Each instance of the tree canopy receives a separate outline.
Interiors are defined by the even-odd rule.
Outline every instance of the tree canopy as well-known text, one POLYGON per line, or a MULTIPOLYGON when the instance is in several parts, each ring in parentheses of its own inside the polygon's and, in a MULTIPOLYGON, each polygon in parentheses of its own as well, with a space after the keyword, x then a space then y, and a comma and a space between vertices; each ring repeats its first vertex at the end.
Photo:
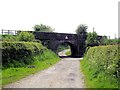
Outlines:
POLYGON ((38 24, 33 27, 35 31, 46 32, 53 32, 55 30, 53 29, 49 26, 41 24, 40 25, 38 24))
POLYGON ((93 45, 94 43, 94 45, 98 44, 97 35, 98 34, 94 31, 92 32, 87 33, 87 42, 86 40, 87 45, 93 45))
POLYGON ((76 30, 76 33, 79 34, 86 34, 87 32, 88 26, 87 26, 84 24, 80 24, 76 30))

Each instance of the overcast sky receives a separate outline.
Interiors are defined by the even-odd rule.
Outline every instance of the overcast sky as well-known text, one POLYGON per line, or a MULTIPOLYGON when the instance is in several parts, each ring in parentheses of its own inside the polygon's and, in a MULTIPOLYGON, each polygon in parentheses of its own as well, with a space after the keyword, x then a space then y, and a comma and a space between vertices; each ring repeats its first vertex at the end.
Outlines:
POLYGON ((32 30, 32 27, 36 24, 44 24, 50 26, 55 29, 55 32, 68 33, 75 33, 76 28, 81 24, 86 24, 88 27, 88 31, 91 32, 93 31, 93 27, 94 27, 96 32, 100 35, 104 35, 111 36, 111 38, 114 38, 116 33, 116 37, 118 34, 118 1, 120 0, 0 0, 0 29, 19 30, 32 30))

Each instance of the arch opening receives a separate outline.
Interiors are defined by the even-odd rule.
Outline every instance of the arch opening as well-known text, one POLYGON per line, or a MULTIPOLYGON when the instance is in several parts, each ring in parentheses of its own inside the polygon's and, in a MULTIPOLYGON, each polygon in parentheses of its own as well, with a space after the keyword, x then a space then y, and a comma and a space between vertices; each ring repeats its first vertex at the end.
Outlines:
POLYGON ((74 48, 73 44, 72 44, 68 42, 61 42, 63 43, 59 43, 57 46, 57 54, 61 57, 69 57, 73 56, 75 48, 74 50, 74 48))

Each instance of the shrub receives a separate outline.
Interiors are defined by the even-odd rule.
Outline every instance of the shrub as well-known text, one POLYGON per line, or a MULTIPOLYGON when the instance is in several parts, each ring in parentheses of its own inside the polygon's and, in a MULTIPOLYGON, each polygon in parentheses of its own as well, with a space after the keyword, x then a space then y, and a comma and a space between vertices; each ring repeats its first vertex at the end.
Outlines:
POLYGON ((27 57, 38 54, 42 53, 46 50, 47 50, 46 48, 42 46, 42 44, 34 42, 2 42, 2 59, 3 67, 9 67, 14 63, 20 62, 25 64, 29 64, 33 62, 32 60, 28 59, 25 58, 27 57))
POLYGON ((5 41, 10 42, 14 41, 18 41, 18 37, 13 35, 2 35, 2 40, 5 41))
POLYGON ((19 33, 18 36, 18 40, 21 41, 34 41, 35 38, 33 34, 32 33, 25 31, 23 31, 19 33))

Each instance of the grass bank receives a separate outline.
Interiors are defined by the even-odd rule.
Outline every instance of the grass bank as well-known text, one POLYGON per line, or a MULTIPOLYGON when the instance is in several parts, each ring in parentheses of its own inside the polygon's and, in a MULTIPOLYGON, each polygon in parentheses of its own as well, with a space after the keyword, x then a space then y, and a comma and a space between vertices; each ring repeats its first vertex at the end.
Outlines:
POLYGON ((118 51, 120 47, 117 46, 119 45, 108 45, 110 46, 105 46, 91 47, 87 52, 85 56, 81 62, 80 64, 83 74, 84 72, 85 78, 85 83, 88 88, 119 88, 120 84, 120 78, 119 74, 120 76, 119 70, 120 72, 120 66, 119 68, 120 62, 120 58, 119 60, 120 53, 118 51))
POLYGON ((65 53, 68 57, 69 56, 71 55, 71 51, 69 51, 65 53))
POLYGON ((3 86, 10 83, 14 82, 21 79, 22 78, 23 78, 31 74, 33 74, 37 72, 45 69, 51 66, 60 60, 58 56, 52 52, 48 50, 47 49, 44 53, 29 57, 28 59, 33 59, 34 62, 32 64, 28 65, 25 67, 12 68, 4 69, 2 72, 2 84, 3 86))

